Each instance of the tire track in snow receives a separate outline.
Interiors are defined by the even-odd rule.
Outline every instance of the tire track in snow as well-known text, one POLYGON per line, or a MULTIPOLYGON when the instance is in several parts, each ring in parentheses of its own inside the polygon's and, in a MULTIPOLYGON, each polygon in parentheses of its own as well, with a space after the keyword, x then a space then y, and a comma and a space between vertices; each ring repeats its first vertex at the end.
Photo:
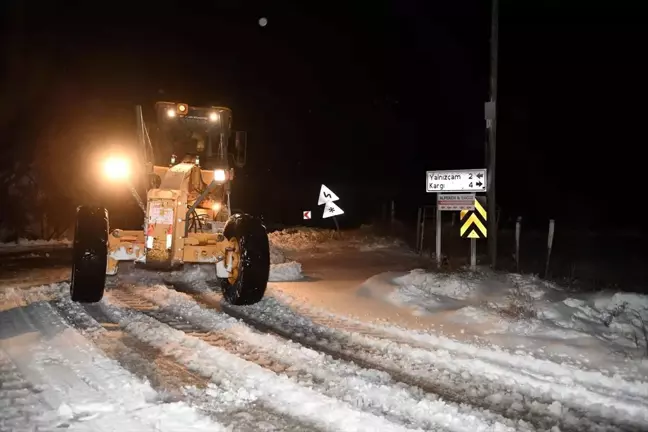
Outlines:
POLYGON ((180 316, 202 330, 220 333, 226 338, 236 341, 267 358, 289 365, 289 370, 302 371, 292 378, 328 396, 346 401, 357 408, 389 419, 404 425, 418 427, 428 430, 442 429, 446 430, 463 431, 469 428, 474 431, 497 430, 525 430, 524 425, 498 415, 464 406, 455 406, 426 393, 417 387, 412 387, 393 380, 391 376, 381 371, 364 369, 353 363, 335 360, 329 356, 271 334, 260 333, 242 322, 208 307, 204 308, 190 296, 159 286, 146 290, 138 291, 137 295, 157 304, 171 316, 180 316))
POLYGON ((4 350, 0 349, 0 432, 38 430, 48 430, 48 421, 40 417, 52 409, 38 396, 41 390, 29 382, 23 375, 4 350))
POLYGON ((61 298, 50 303, 57 311, 71 326, 80 331, 101 349, 108 356, 135 375, 149 381, 154 389, 165 395, 165 400, 181 400, 183 396, 183 386, 194 386, 200 388, 206 388, 209 382, 203 378, 191 372, 151 347, 138 341, 122 331, 94 304, 83 305, 73 302, 68 298, 61 298))
POLYGON ((97 304, 80 304, 73 302, 67 296, 51 302, 61 315, 75 328, 82 331, 88 337, 107 355, 132 373, 148 380, 154 389, 160 392, 166 401, 183 401, 196 408, 228 428, 240 431, 277 430, 299 432, 310 431, 314 428, 288 422, 278 414, 261 407, 242 410, 236 408, 228 410, 213 404, 213 396, 222 391, 208 379, 190 370, 165 354, 160 350, 141 341, 122 331, 118 324, 105 314, 97 304))
POLYGON ((183 316, 178 314, 167 313, 157 304, 134 290, 123 287, 118 290, 112 291, 110 295, 119 305, 142 313, 190 336, 198 338, 212 346, 224 349, 247 361, 253 362, 275 373, 285 373, 293 376, 297 371, 289 370, 289 366, 278 361, 273 361, 249 350, 247 346, 220 333, 194 325, 183 316))
POLYGON ((276 411, 326 430, 355 431, 404 431, 412 429, 397 425, 382 418, 354 409, 345 402, 324 395, 312 389, 299 385, 286 376, 281 376, 254 363, 242 359, 226 350, 210 345, 201 339, 174 328, 138 311, 123 309, 110 301, 113 293, 101 304, 107 314, 119 320, 124 328, 139 339, 159 347, 180 361, 208 376, 227 391, 223 396, 262 402, 276 411))
MULTIPOLYGON (((43 412, 49 423, 59 428, 71 428, 75 430, 109 431, 171 431, 180 428, 189 431, 223 430, 221 426, 196 413, 193 409, 182 403, 164 403, 149 385, 138 380, 127 371, 105 356, 99 349, 66 323, 46 301, 38 301, 24 306, 17 306, 2 312, 2 325, 0 329, 0 346, 26 380, 41 390, 40 397, 47 408, 43 412)), ((33 430, 38 426, 24 421, 17 430, 33 430)))
POLYGON ((482 349, 474 345, 455 341, 446 337, 426 334, 416 331, 405 330, 395 327, 361 322, 357 320, 311 309, 304 305, 294 305, 289 305, 302 315, 308 317, 315 323, 323 326, 385 340, 425 350, 436 349, 446 350, 464 359, 473 359, 477 357, 484 362, 502 367, 513 368, 522 373, 550 383, 559 382, 564 384, 573 383, 605 396, 641 405, 648 405, 648 383, 636 380, 630 381, 618 376, 611 377, 598 371, 580 370, 575 366, 537 358, 525 353, 521 354, 511 353, 506 350, 482 349))
POLYGON ((364 367, 385 371, 398 380, 437 394, 448 400, 458 404, 465 403, 498 413, 509 418, 520 418, 543 430, 558 426, 564 431, 634 431, 648 423, 644 418, 647 407, 630 403, 618 404, 616 400, 568 384, 550 383, 507 369, 494 367, 486 368, 490 373, 481 372, 481 359, 457 359, 444 350, 431 351, 404 345, 393 340, 387 340, 318 325, 272 298, 267 298, 253 306, 237 307, 220 302, 223 311, 263 331, 270 331, 285 338, 291 338, 304 345, 344 360, 356 362, 364 367), (589 404, 583 397, 593 397, 589 404))

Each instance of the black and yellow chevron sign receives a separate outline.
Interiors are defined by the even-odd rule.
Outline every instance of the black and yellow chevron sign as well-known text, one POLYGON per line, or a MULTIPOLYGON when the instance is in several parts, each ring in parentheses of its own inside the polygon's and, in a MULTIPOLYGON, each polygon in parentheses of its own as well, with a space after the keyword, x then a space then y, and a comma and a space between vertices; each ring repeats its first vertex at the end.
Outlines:
POLYGON ((486 229, 487 222, 486 201, 485 197, 477 196, 479 197, 475 197, 475 210, 462 210, 460 214, 461 225, 460 230, 460 234, 462 238, 481 239, 487 238, 487 227, 486 229))

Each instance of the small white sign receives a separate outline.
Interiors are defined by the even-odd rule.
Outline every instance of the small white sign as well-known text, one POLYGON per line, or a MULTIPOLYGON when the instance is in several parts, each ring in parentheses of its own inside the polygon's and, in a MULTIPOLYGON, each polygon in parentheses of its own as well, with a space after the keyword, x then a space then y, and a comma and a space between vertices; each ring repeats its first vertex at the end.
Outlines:
POLYGON ((473 210, 475 209, 475 194, 472 193, 468 194, 437 194, 437 205, 440 211, 450 211, 473 210))
POLYGON ((318 204, 319 205, 325 204, 331 202, 339 200, 339 197, 323 184, 322 183, 319 195, 318 204))
POLYGON ((487 189, 487 169, 475 169, 473 170, 457 170, 435 171, 428 171, 427 176, 426 191, 430 193, 461 192, 485 192, 487 189))
POLYGON ((339 215, 344 214, 344 211, 338 206, 333 202, 328 202, 325 206, 323 216, 321 217, 326 218, 327 218, 339 215))
POLYGON ((311 218, 311 211, 303 211, 303 219, 306 220, 310 220, 311 218))

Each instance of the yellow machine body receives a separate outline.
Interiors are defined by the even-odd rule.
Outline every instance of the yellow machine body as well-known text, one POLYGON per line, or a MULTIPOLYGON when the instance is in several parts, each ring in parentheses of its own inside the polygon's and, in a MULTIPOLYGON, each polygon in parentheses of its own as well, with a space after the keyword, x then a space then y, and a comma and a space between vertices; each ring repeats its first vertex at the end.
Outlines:
POLYGON ((154 171, 161 179, 160 187, 148 190, 144 223, 144 230, 115 230, 109 234, 108 257, 106 273, 112 275, 117 274, 119 261, 134 261, 152 267, 163 269, 171 269, 186 263, 216 263, 222 276, 230 276, 232 272, 222 273, 225 269, 229 270, 237 259, 234 255, 237 249, 236 239, 226 240, 222 232, 229 212, 217 187, 200 201, 199 205, 195 207, 194 226, 187 227, 191 221, 186 219, 188 210, 199 199, 201 192, 213 185, 214 171, 204 170, 192 163, 181 163, 171 167, 154 166, 154 171))

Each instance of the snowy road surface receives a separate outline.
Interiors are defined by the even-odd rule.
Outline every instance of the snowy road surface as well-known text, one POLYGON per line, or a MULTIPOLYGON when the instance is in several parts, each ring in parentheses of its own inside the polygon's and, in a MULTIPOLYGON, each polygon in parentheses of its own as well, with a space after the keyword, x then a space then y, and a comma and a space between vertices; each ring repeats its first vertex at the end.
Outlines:
MULTIPOLYGON (((386 269, 406 270, 407 254, 391 257, 367 248, 360 259, 355 249, 335 252, 347 255, 350 264, 335 273, 335 253, 323 252, 320 269, 303 254, 303 281, 271 283, 268 297, 256 305, 236 308, 223 302, 219 293, 196 281, 175 286, 152 282, 133 281, 112 287, 99 304, 83 305, 70 302, 67 282, 29 288, 12 284, 6 277, 0 290, 0 431, 44 430, 125 431, 259 430, 316 431, 636 431, 648 429, 648 384, 645 361, 611 355, 615 360, 594 365, 545 352, 541 353, 464 337, 451 338, 425 326, 434 316, 417 316, 418 324, 407 327, 408 319, 385 322, 394 313, 367 294, 383 293, 383 286, 361 281, 386 269), (353 302, 365 312, 375 306, 377 319, 361 319, 346 313, 353 302), (367 259, 374 264, 355 273, 351 271, 367 259)), ((421 274, 413 273, 395 293, 429 311, 441 304, 438 285, 423 285, 421 274)), ((447 282, 445 294, 457 297, 442 304, 453 309, 469 295, 447 282)), ((296 267, 276 279, 287 280, 296 267)))

